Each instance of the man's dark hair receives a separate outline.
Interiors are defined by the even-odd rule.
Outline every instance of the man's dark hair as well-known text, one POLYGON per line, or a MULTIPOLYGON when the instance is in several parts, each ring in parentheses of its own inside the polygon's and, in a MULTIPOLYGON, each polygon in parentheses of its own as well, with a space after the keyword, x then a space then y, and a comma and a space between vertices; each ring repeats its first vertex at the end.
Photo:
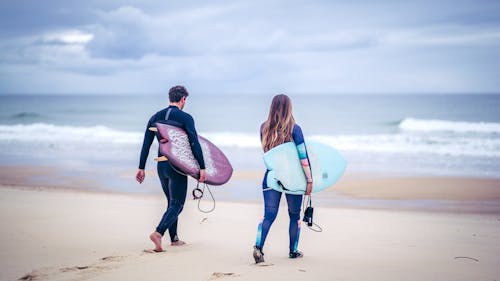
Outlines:
POLYGON ((178 102, 183 98, 181 97, 185 97, 189 96, 189 94, 185 88, 185 87, 179 85, 172 87, 169 91, 169 98, 170 102, 178 102))

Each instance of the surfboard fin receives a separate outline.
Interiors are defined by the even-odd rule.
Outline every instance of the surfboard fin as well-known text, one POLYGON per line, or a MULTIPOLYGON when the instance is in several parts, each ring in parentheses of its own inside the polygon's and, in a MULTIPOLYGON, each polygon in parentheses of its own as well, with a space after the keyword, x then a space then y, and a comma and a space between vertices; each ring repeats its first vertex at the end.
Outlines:
POLYGON ((157 132, 159 130, 155 127, 149 127, 149 130, 155 132, 157 132))
POLYGON ((155 161, 159 162, 168 161, 168 158, 166 156, 162 156, 160 157, 154 158, 155 161))

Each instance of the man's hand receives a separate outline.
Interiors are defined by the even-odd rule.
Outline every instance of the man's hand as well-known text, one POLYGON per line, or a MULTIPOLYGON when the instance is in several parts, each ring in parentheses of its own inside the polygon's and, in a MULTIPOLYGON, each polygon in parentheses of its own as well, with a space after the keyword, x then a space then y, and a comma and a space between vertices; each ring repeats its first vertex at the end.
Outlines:
POLYGON ((206 174, 205 169, 201 169, 200 172, 200 176, 198 181, 202 183, 205 182, 206 178, 206 174))
POLYGON ((136 181, 141 184, 144 181, 145 177, 145 173, 144 169, 139 169, 137 172, 136 177, 136 181))
POLYGON ((310 195, 312 191, 313 185, 313 183, 312 182, 308 182, 307 185, 305 195, 310 195))

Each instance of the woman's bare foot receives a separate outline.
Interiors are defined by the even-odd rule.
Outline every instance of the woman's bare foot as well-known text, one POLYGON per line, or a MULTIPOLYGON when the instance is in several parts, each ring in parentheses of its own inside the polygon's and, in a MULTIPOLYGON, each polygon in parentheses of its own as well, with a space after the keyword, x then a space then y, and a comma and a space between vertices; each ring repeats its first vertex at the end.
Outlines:
POLYGON ((178 241, 171 242, 171 246, 181 246, 186 244, 187 243, 181 240, 176 240, 178 241))
POLYGON ((161 234, 157 232, 153 232, 149 237, 153 243, 154 243, 155 247, 154 251, 157 252, 163 252, 164 250, 162 248, 161 244, 162 236, 161 234))

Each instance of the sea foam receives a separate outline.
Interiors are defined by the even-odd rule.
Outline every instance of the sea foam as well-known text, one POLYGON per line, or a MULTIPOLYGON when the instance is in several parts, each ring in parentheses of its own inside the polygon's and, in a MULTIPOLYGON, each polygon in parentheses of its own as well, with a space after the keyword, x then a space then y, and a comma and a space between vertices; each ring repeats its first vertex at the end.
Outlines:
POLYGON ((452 121, 442 120, 426 119, 404 118, 399 124, 399 128, 404 131, 410 131, 433 132, 441 131, 444 132, 467 133, 487 133, 500 134, 500 123, 486 122, 474 122, 452 121))
MULTIPOLYGON (((332 146, 342 151, 356 151, 376 153, 394 153, 417 154, 423 153, 430 154, 457 156, 500 157, 500 138, 493 136, 485 136, 474 134, 437 134, 432 132, 421 134, 407 133, 403 132, 393 134, 337 135, 307 135, 306 140, 318 141, 332 146)), ((40 123, 25 125, 0 125, 0 142, 4 144, 25 144, 29 143, 48 148, 52 147, 65 150, 93 150, 97 148, 119 150, 125 152, 135 148, 139 151, 142 143, 144 132, 118 130, 104 126, 68 126, 40 123)), ((239 149, 254 149, 260 152, 261 146, 259 135, 245 132, 199 132, 205 137, 219 147, 233 147, 239 149)), ((487 132, 495 132, 491 128, 487 132)), ((455 121, 452 126, 458 126, 455 121)), ((8 147, 15 149, 16 145, 8 147)))
POLYGON ((30 142, 34 142, 69 143, 73 142, 80 143, 126 143, 135 144, 141 141, 142 134, 137 132, 129 132, 116 130, 103 126, 69 126, 40 123, 33 123, 35 124, 0 125, 0 140, 7 141, 30 142))

